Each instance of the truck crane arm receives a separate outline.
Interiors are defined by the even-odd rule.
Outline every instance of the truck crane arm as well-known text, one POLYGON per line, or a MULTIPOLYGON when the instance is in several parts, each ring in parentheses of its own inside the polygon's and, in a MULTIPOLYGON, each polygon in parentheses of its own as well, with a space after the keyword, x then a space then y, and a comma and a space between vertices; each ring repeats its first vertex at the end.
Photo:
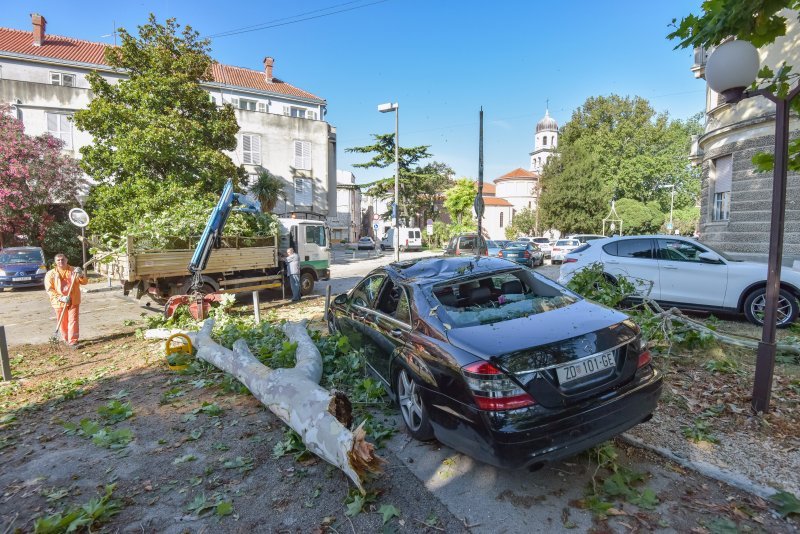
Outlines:
POLYGON ((207 264, 213 248, 219 248, 224 227, 231 212, 238 211, 253 214, 261 213, 260 205, 258 201, 234 192, 232 180, 228 180, 217 204, 209 216, 207 223, 188 266, 189 271, 193 277, 192 290, 196 292, 202 285, 201 274, 207 264))

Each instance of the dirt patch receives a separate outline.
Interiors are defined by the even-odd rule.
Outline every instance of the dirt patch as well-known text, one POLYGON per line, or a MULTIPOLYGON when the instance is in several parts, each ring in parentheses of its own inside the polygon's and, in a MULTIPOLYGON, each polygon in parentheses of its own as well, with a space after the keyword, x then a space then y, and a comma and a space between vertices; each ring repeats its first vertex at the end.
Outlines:
POLYGON ((290 453, 275 459, 272 449, 285 439, 285 426, 253 397, 229 392, 201 375, 181 375, 166 369, 160 344, 142 341, 130 334, 120 338, 86 343, 80 351, 47 345, 16 346, 12 355, 16 380, 0 389, 2 412, 0 431, 0 487, 6 488, 0 499, 0 529, 33 530, 33 520, 84 504, 103 493, 105 487, 114 483, 113 498, 122 508, 106 525, 107 530, 161 532, 205 531, 210 532, 373 532, 382 530, 385 516, 391 530, 464 532, 463 524, 436 499, 429 499, 423 485, 390 453, 378 450, 388 460, 384 474, 368 483, 370 504, 353 518, 346 515, 352 486, 340 471, 315 458, 298 463, 290 453), (97 422, 107 437, 131 431, 129 444, 107 447, 108 441, 65 431, 65 427, 85 419, 97 422), (116 423, 100 416, 101 409, 113 402, 129 405, 133 415, 116 423), (400 517, 394 517, 390 510, 381 506, 393 506, 400 517))

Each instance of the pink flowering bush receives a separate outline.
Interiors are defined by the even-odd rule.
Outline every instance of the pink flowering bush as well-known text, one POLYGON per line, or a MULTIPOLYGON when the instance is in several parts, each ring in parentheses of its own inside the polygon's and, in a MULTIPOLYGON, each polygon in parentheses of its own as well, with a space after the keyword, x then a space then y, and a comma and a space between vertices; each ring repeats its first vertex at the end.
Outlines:
POLYGON ((22 122, 17 119, 8 105, 0 105, 0 247, 11 237, 24 234, 32 243, 41 243, 49 225, 53 222, 52 205, 60 203, 73 203, 79 188, 85 182, 77 161, 61 152, 62 142, 48 134, 36 137, 25 134, 22 122))

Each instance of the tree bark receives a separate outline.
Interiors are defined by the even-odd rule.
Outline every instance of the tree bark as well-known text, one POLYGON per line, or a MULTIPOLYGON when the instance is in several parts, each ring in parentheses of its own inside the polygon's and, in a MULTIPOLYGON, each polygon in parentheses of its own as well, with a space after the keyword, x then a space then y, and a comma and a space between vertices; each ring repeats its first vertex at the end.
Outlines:
MULTIPOLYGON (((342 392, 328 391, 318 385, 322 375, 322 358, 307 332, 304 322, 283 324, 283 330, 289 339, 298 343, 295 368, 270 369, 253 356, 244 340, 238 339, 230 350, 214 342, 211 336, 214 320, 207 319, 200 331, 187 333, 197 350, 197 357, 236 377, 270 410, 300 435, 309 450, 327 462, 341 469, 364 494, 362 476, 368 472, 379 472, 383 460, 374 453, 374 446, 366 440, 366 434, 361 425, 353 431, 348 430, 352 423, 350 402, 342 392)), ((166 332, 147 331, 146 337, 159 337, 166 332)))

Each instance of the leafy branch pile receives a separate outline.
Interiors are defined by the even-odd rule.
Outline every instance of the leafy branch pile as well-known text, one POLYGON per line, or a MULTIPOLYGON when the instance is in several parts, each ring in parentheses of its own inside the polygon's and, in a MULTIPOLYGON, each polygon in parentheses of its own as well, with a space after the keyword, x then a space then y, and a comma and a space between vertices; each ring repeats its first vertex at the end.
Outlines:
MULTIPOLYGON (((107 233, 99 236, 100 246, 105 250, 122 250, 126 244, 126 235, 135 236, 137 250, 151 250, 177 248, 190 248, 194 246, 190 238, 202 235, 207 220, 217 201, 211 194, 190 198, 184 198, 177 202, 168 204, 159 211, 148 212, 130 223, 121 235, 107 233)), ((226 236, 253 237, 271 237, 278 231, 278 221, 274 215, 265 213, 257 214, 247 214, 232 212, 223 231, 226 236)))

